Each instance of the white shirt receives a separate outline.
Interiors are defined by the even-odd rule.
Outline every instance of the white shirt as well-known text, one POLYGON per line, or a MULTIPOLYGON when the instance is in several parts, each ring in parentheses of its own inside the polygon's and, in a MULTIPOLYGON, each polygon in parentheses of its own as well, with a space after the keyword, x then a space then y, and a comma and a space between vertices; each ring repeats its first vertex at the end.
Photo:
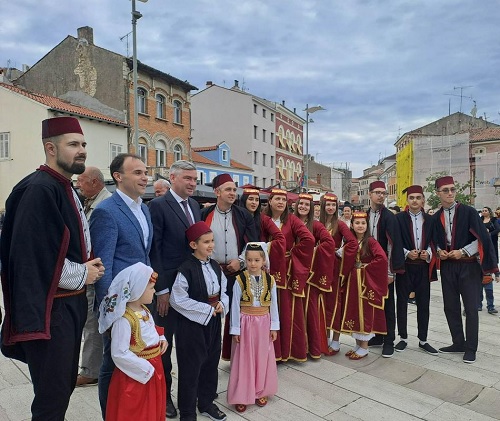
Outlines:
MULTIPOLYGON (((445 222, 445 228, 447 245, 450 246, 452 242, 453 223, 455 214, 456 206, 456 201, 451 207, 447 209, 443 207, 443 211, 445 222)), ((478 241, 477 239, 469 244, 463 247, 464 250, 468 256, 473 256, 479 252, 478 241)))

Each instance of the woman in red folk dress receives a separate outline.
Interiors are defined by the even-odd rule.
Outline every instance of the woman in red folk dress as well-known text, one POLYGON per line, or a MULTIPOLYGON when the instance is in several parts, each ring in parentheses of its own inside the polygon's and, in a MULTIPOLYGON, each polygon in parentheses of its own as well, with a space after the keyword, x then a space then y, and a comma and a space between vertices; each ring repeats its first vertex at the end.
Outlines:
POLYGON ((368 341, 377 333, 386 335, 386 325, 384 309, 384 299, 388 296, 387 257, 384 251, 377 241, 369 235, 368 224, 368 218, 366 212, 354 212, 352 218, 351 229, 355 235, 359 245, 355 264, 345 283, 345 290, 341 328, 343 333, 350 333, 356 341, 356 346, 345 354, 350 360, 358 360, 368 356, 368 341))
POLYGON ((311 266, 310 276, 307 282, 306 291, 306 321, 308 345, 308 353, 313 358, 320 358, 322 354, 331 355, 328 350, 327 331, 325 309, 325 294, 331 291, 331 287, 334 270, 333 268, 335 257, 335 243, 331 235, 321 223, 314 219, 314 208, 313 196, 308 194, 300 194, 295 206, 295 214, 305 225, 315 238, 315 245, 313 260, 311 266))
POLYGON ((116 366, 110 382, 106 411, 106 421, 164 421, 166 408, 166 385, 161 356, 166 350, 167 342, 163 334, 163 328, 155 326, 153 318, 146 305, 151 304, 155 290, 156 275, 150 267, 139 262, 119 272, 111 283, 107 294, 100 304, 99 332, 102 333, 111 328, 111 355, 116 366))
POLYGON ((321 204, 320 221, 325 227, 333 238, 337 249, 333 271, 333 279, 330 292, 326 294, 326 312, 327 328, 333 332, 333 339, 329 340, 328 355, 334 355, 338 353, 340 349, 340 340, 343 296, 345 292, 345 281, 354 266, 358 249, 358 243, 353 233, 345 223, 338 218, 338 197, 332 193, 326 193, 321 199, 321 204))
POLYGON ((278 305, 280 316, 280 331, 278 335, 278 339, 274 342, 275 346, 276 359, 283 361, 290 359, 298 361, 307 361, 307 337, 304 312, 305 306, 305 287, 309 274, 315 241, 313 236, 301 221, 294 215, 288 213, 287 198, 287 191, 279 189, 272 189, 270 195, 266 213, 285 236, 286 242, 286 259, 281 258, 275 265, 274 275, 278 292, 278 305))

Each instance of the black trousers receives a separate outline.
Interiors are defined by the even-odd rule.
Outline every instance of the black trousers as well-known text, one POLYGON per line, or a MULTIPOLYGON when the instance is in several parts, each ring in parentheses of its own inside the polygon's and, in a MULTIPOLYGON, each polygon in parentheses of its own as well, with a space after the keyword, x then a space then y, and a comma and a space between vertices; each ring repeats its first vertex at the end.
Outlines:
POLYGON ((86 293, 74 296, 55 299, 52 307, 50 328, 51 340, 35 340, 19 343, 25 355, 32 381, 35 396, 31 407, 32 421, 64 421, 70 398, 76 384, 82 332, 87 316, 87 302, 86 293))
POLYGON ((403 339, 408 339, 407 324, 408 298, 411 292, 415 292, 415 296, 417 308, 418 337, 420 341, 426 341, 427 339, 429 320, 430 289, 429 272, 429 266, 426 262, 418 264, 405 264, 405 274, 397 274, 395 287, 396 291, 397 301, 396 305, 397 309, 397 324, 399 336, 403 339))
POLYGON ((172 307, 170 307, 166 316, 162 317, 159 316, 155 306, 154 311, 152 311, 155 323, 159 326, 164 328, 164 335, 168 343, 167 351, 162 356, 162 360, 167 388, 167 401, 171 400, 172 380, 172 364, 171 357, 173 346, 173 340, 177 324, 178 314, 172 307))
POLYGON ((482 271, 478 262, 465 262, 445 260, 441 262, 441 280, 445 314, 452 338, 453 345, 463 346, 468 350, 477 351, 478 343, 478 338, 479 320, 477 308, 479 300, 479 295, 480 285, 482 281, 482 271), (464 306, 466 316, 465 321, 465 336, 464 334, 461 311, 461 306, 460 297, 464 306))
POLYGON ((205 411, 212 403, 216 394, 218 381, 218 367, 221 351, 221 316, 219 313, 216 317, 212 317, 206 327, 179 315, 177 329, 175 334, 176 342, 176 349, 179 375, 178 380, 178 406, 181 418, 196 418, 196 405, 201 413, 205 411))
POLYGON ((384 310, 386 321, 387 334, 385 335, 376 334, 375 336, 383 339, 384 345, 393 345, 395 340, 396 317, 395 300, 395 294, 394 281, 388 285, 388 296, 384 302, 384 310))

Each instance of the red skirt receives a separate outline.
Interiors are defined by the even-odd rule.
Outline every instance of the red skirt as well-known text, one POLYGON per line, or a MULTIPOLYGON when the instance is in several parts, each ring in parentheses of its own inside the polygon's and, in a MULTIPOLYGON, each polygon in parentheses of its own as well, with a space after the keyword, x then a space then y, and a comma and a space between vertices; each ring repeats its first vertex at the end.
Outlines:
POLYGON ((113 373, 109 388, 106 411, 106 421, 165 421, 166 405, 166 384, 161 355, 148 360, 156 370, 150 380, 145 385, 131 378, 116 367, 113 373))

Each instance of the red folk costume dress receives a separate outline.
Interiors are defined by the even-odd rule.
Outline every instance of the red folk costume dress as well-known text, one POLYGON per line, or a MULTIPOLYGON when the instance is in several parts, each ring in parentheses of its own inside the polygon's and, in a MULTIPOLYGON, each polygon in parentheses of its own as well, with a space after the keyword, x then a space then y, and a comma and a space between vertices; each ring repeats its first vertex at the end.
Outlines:
POLYGON ((333 276, 334 271, 333 267, 335 260, 335 243, 331 235, 319 221, 313 221, 313 234, 316 245, 312 260, 310 276, 307 282, 306 293, 306 319, 308 346, 308 353, 313 358, 320 358, 322 354, 328 353, 327 331, 325 305, 325 294, 331 292, 333 276))
POLYGON ((388 296, 387 257, 379 243, 374 238, 368 237, 368 244, 369 254, 361 256, 361 245, 358 249, 355 265, 345 281, 345 292, 342 305, 343 309, 341 331, 345 333, 364 335, 369 335, 377 333, 386 334, 386 326, 384 308, 384 299, 388 296))
MULTIPOLYGON (((280 228, 286 239, 286 260, 281 257, 278 261, 280 264, 279 268, 275 265, 274 275, 278 292, 278 305, 280 316, 280 331, 277 339, 274 343, 276 359, 284 361, 291 359, 304 362, 307 358, 307 339, 304 308, 305 288, 310 272, 310 268, 315 241, 313 236, 301 220, 294 215, 288 215, 287 221, 283 224, 273 220, 275 224, 280 224, 280 228)), ((271 249, 270 259, 273 260, 273 254, 271 249)), ((282 191, 285 196, 286 191, 282 191)))

